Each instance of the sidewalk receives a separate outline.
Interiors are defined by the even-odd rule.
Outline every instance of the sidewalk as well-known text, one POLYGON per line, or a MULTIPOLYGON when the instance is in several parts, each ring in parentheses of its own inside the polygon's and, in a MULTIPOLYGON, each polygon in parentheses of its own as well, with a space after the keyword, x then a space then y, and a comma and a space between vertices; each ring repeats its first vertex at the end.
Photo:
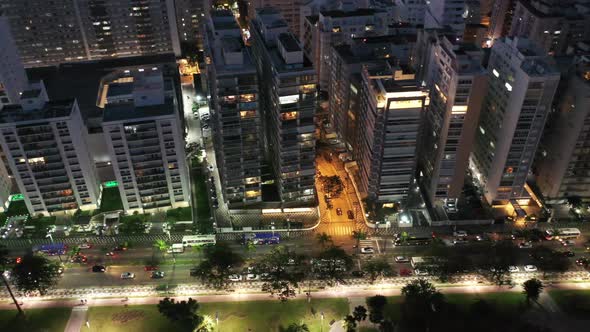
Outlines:
POLYGON ((81 306, 73 308, 69 319, 64 332, 79 332, 85 323, 87 318, 87 314, 88 306, 81 306))

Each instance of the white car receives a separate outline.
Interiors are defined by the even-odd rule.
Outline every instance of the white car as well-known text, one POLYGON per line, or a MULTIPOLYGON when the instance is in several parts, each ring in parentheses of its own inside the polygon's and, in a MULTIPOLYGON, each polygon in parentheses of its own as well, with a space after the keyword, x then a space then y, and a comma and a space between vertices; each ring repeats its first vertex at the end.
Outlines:
POLYGON ((457 230, 459 231, 454 231, 453 234, 454 237, 467 237, 467 232, 462 230, 457 230))
POLYGON ((524 268, 525 271, 528 272, 535 272, 537 271, 537 267, 533 265, 525 265, 524 268))
POLYGON ((406 263, 410 262, 409 258, 404 256, 396 256, 395 258, 395 262, 398 263, 406 263))
POLYGON ((233 274, 229 276, 229 280, 232 281, 237 282, 242 280, 242 276, 237 274, 233 274))
POLYGON ((374 249, 375 248, 369 247, 364 247, 362 248, 361 249, 361 253, 366 254, 373 254, 375 252, 374 249))
POLYGON ((250 273, 251 274, 247 274, 246 278, 248 281, 252 281, 260 279, 260 276, 259 275, 250 273))
POLYGON ((82 244, 78 245, 78 248, 81 249, 88 249, 92 248, 92 245, 89 243, 80 243, 82 244))
POLYGON ((520 271, 520 269, 516 266, 509 266, 508 269, 509 272, 512 273, 516 273, 520 271))
POLYGON ((575 246, 575 241, 571 240, 564 240, 561 242, 563 246, 575 246))
POLYGON ((414 271, 415 275, 420 276, 428 276, 428 272, 424 270, 416 269, 414 271))
POLYGON ((530 241, 528 242, 523 242, 519 243, 519 248, 524 249, 532 248, 533 246, 531 242, 530 241))
POLYGON ((125 272, 121 274, 121 279, 133 279, 135 278, 135 274, 130 272, 125 272))

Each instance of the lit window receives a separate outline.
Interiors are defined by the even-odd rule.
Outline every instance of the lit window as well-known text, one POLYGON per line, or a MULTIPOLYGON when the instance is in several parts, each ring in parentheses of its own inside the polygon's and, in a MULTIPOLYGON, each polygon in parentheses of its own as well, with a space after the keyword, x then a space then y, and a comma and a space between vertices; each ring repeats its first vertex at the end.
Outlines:
POLYGON ((495 69, 492 70, 494 76, 499 77, 499 72, 495 69))
POLYGON ((332 30, 333 33, 336 33, 341 32, 341 28, 339 27, 333 27, 332 30))
POLYGON ((508 91, 512 91, 512 87, 509 83, 505 83, 505 86, 508 91))

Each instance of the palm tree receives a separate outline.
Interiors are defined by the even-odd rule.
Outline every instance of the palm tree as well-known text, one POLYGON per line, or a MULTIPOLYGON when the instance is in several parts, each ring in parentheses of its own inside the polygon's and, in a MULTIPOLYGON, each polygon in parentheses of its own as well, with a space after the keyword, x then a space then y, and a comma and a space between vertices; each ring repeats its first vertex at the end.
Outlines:
POLYGON ((292 323, 286 328, 281 329, 282 332, 308 332, 310 331, 308 326, 304 323, 292 323))
POLYGON ((356 231, 353 231, 352 234, 352 238, 356 240, 356 245, 358 249, 360 242, 360 240, 366 239, 367 235, 366 233, 360 230, 356 231))
POLYGON ((330 243, 333 243, 332 237, 326 233, 324 232, 321 233, 316 235, 316 238, 320 245, 324 248, 330 243))
POLYGON ((526 296, 527 302, 529 305, 531 300, 535 302, 537 302, 540 295, 541 294, 544 287, 541 281, 535 278, 533 278, 528 280, 523 283, 523 292, 526 296))
POLYGON ((346 332, 352 332, 356 331, 357 323, 355 318, 351 315, 347 315, 344 319, 342 325, 346 332))
POLYGON ((1 278, 11 297, 20 315, 24 315, 24 312, 21 307, 14 295, 10 286, 10 285, 6 279, 4 274, 3 271, 5 271, 8 264, 8 250, 3 246, 5 245, 0 245, 0 278, 1 278))
POLYGON ((164 240, 156 240, 153 246, 157 249, 162 253, 162 256, 164 256, 164 254, 169 248, 170 247, 168 243, 164 240))

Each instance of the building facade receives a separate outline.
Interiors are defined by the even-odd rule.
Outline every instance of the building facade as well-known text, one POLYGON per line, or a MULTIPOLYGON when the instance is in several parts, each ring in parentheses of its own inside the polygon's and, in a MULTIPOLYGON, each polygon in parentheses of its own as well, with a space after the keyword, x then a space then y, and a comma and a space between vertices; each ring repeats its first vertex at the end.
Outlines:
POLYGON ((288 205, 312 204, 315 200, 315 131, 314 116, 317 105, 316 78, 314 69, 310 61, 305 55, 299 42, 290 30, 278 11, 269 7, 256 11, 256 16, 250 20, 250 30, 252 34, 252 42, 258 77, 260 95, 259 102, 263 110, 263 126, 267 132, 263 143, 276 180, 281 201, 288 205))
POLYGON ((167 53, 174 53, 180 56, 180 50, 174 0, 56 0, 52 1, 40 0, 0 0, 0 5, 9 21, 24 67, 35 67, 55 65, 59 63, 167 53))
POLYGON ((258 86, 256 68, 249 48, 244 45, 239 28, 231 11, 212 11, 210 20, 205 29, 205 51, 209 89, 211 96, 211 120, 217 165, 220 177, 224 200, 232 207, 247 205, 261 202, 261 165, 263 158, 261 151, 261 136, 263 135, 260 108, 258 102, 258 86))
POLYGON ((42 84, 33 84, 32 89, 24 92, 22 96, 21 105, 8 105, 0 113, 0 144, 6 156, 6 160, 19 189, 24 196, 27 209, 31 215, 49 215, 56 212, 82 210, 90 210, 98 208, 100 193, 100 189, 93 163, 87 148, 87 133, 76 100, 48 101, 47 95, 42 84))
POLYGON ((290 29, 293 33, 298 34, 300 30, 301 18, 300 20, 301 7, 307 1, 303 0, 248 0, 248 15, 250 19, 255 18, 257 10, 266 7, 272 7, 279 11, 290 29))
POLYGON ((0 11, 0 45, 3 45, 0 48, 0 111, 4 105, 19 103, 20 99, 20 94, 27 88, 28 80, 23 66, 21 61, 6 17, 1 16, 0 11))
POLYGON ((417 165, 421 125, 425 110, 429 105, 428 91, 417 82, 413 73, 410 69, 404 70, 386 63, 380 68, 371 69, 364 67, 362 73, 362 93, 358 124, 359 128, 365 128, 358 131, 359 148, 354 151, 354 158, 358 164, 360 176, 360 186, 359 190, 371 200, 382 203, 401 202, 405 200, 414 182, 417 165))
POLYGON ((462 0, 432 0, 427 2, 425 14, 424 25, 425 28, 442 28, 447 27, 454 31, 456 35, 457 41, 462 40, 465 29, 466 19, 468 16, 468 11, 466 1, 462 0))
POLYGON ((102 125, 105 138, 124 208, 127 213, 155 211, 188 206, 190 198, 183 132, 178 107, 174 92, 169 89, 172 85, 165 82, 157 67, 150 69, 141 69, 132 73, 123 73, 108 83, 102 125))
POLYGON ((175 0, 176 15, 178 31, 181 42, 186 43, 196 44, 198 48, 202 48, 203 44, 202 36, 202 27, 205 21, 206 13, 206 9, 205 7, 208 1, 204 0, 175 0))
POLYGON ((427 85, 430 89, 430 106, 426 111, 420 157, 421 183, 430 201, 441 200, 458 199, 461 194, 472 148, 482 103, 486 92, 486 73, 482 66, 483 52, 473 45, 457 44, 442 36, 433 48, 430 59, 429 72, 425 80, 427 85))
POLYGON ((516 38, 505 38, 495 42, 490 57, 488 67, 488 90, 481 113, 471 161, 474 174, 483 187, 485 197, 489 203, 499 203, 504 204, 511 200, 526 197, 524 186, 541 137, 547 116, 551 109, 553 98, 559 82, 560 75, 544 52, 528 40, 516 38))

